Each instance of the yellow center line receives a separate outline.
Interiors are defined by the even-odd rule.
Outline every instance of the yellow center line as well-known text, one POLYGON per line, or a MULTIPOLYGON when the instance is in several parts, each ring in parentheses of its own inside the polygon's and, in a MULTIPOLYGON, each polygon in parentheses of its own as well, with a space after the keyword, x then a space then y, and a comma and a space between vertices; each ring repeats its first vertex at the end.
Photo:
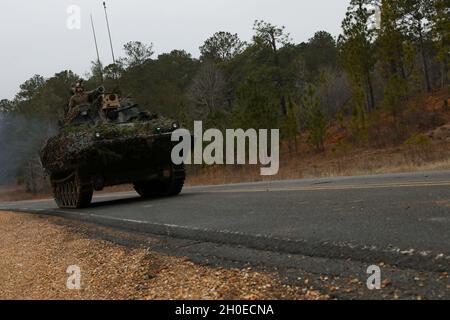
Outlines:
POLYGON ((367 189, 396 188, 416 188, 427 187, 446 186, 450 186, 450 181, 443 181, 439 182, 422 182, 400 183, 373 184, 361 185, 351 184, 353 185, 327 186, 308 186, 302 187, 270 188, 244 189, 216 190, 206 190, 202 193, 250 193, 273 192, 278 192, 301 191, 312 191, 335 190, 344 190, 367 189))

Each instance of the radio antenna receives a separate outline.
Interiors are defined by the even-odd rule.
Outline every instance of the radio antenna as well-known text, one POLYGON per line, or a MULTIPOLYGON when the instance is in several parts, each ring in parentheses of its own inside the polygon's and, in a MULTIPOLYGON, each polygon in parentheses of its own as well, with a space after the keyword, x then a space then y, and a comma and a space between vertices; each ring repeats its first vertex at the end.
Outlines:
POLYGON ((99 52, 97 40, 94 23, 93 19, 92 14, 90 16, 92 29, 93 33, 94 40, 97 57, 97 61, 100 72, 101 82, 103 82, 103 71, 102 64, 101 64, 99 52))
POLYGON ((107 11, 106 4, 104 1, 103 3, 105 14, 106 22, 108 31, 110 44, 112 56, 113 62, 115 65, 116 63, 114 52, 112 40, 110 28, 108 17, 107 11))

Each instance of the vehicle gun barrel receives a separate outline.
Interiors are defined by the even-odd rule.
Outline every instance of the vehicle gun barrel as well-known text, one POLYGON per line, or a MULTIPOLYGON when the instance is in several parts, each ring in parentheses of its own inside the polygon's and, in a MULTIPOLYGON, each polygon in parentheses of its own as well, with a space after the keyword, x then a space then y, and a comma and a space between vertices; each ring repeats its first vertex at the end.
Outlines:
POLYGON ((105 93, 105 88, 102 86, 101 86, 96 89, 90 92, 89 95, 89 101, 93 102, 95 101, 101 96, 105 93))

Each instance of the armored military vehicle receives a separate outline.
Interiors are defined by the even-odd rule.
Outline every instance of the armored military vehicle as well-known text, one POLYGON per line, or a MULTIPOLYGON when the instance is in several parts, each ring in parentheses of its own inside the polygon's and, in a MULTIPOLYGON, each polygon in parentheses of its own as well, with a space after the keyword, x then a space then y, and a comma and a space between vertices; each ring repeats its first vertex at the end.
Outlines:
POLYGON ((143 111, 129 99, 121 99, 119 95, 105 92, 102 87, 89 93, 89 104, 78 106, 68 114, 58 135, 47 141, 40 154, 43 167, 49 175, 56 203, 61 208, 82 208, 90 205, 94 191, 101 191, 104 187, 125 184, 133 184, 136 191, 141 197, 174 196, 181 192, 185 179, 185 169, 183 165, 174 165, 171 160, 171 151, 174 145, 171 139, 172 132, 179 128, 179 123, 170 119, 143 111))

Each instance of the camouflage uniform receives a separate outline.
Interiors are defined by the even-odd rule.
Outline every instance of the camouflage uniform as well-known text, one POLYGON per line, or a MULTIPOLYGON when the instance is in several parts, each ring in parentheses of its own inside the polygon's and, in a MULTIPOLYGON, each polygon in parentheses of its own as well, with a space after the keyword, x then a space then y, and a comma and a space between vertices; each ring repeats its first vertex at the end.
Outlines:
POLYGON ((85 92, 84 92, 80 94, 77 94, 79 93, 73 95, 70 99, 69 104, 69 111, 70 111, 77 106, 82 105, 88 104, 90 103, 89 98, 89 94, 85 92))
POLYGON ((90 103, 89 98, 89 94, 85 92, 81 93, 81 94, 77 93, 72 96, 69 101, 69 110, 67 115, 64 121, 66 123, 64 124, 69 124, 78 116, 79 112, 79 106, 82 105, 88 104, 90 103))

